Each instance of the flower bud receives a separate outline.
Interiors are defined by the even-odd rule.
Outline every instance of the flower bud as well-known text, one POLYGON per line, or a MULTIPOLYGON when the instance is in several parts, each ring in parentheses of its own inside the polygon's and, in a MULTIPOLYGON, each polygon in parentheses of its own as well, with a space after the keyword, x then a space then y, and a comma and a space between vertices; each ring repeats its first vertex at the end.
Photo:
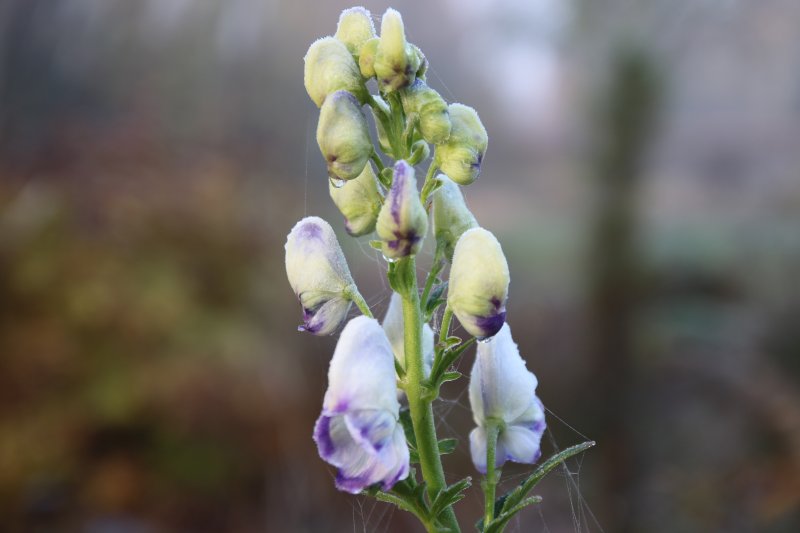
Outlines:
POLYGON ((413 53, 415 57, 414 62, 420 64, 416 71, 416 78, 420 79, 425 82, 425 77, 428 67, 428 63, 426 58, 424 54, 419 47, 413 44, 410 44, 413 53))
POLYGON ((541 457, 540 440, 546 427, 544 407, 535 393, 538 382, 534 374, 527 370, 525 362, 512 338, 509 326, 505 323, 496 336, 486 343, 478 344, 476 358, 470 377, 469 396, 474 420, 478 427, 470 433, 470 449, 473 462, 478 471, 485 474, 487 470, 487 424, 499 424, 499 432, 496 445, 495 466, 500 467, 508 460, 519 463, 533 464, 541 457))
POLYGON ((313 437, 321 458, 338 469, 335 484, 338 489, 355 494, 378 482, 384 491, 388 491, 397 482, 408 477, 410 456, 403 429, 399 421, 399 404, 397 399, 395 369, 391 347, 382 328, 375 319, 360 316, 351 320, 342 331, 331 361, 328 375, 329 385, 324 398, 322 412, 315 425, 313 437))
POLYGON ((454 103, 448 107, 452 126, 450 136, 445 142, 436 146, 435 161, 440 170, 446 174, 454 181, 462 185, 469 185, 480 175, 481 165, 488 143, 488 135, 475 110, 462 104, 454 103))
POLYGON ((499 243, 492 233, 479 227, 465 231, 458 240, 455 247, 449 279, 448 297, 447 302, 462 325, 470 334, 480 339, 493 336, 499 331, 505 320, 506 312, 505 308, 510 278, 506 259, 499 243))
POLYGON ((433 225, 437 246, 443 250, 448 260, 452 261, 455 246, 462 234, 468 230, 479 226, 476 219, 466 206, 464 197, 458 185, 443 174, 439 174, 437 178, 442 184, 433 194, 433 225))
POLYGON ((393 182, 379 215, 376 227, 377 233, 382 242, 382 251, 384 256, 392 261, 411 255, 416 254, 420 247, 427 228, 427 214, 420 201, 414 169, 406 162, 401 160, 394 165, 393 182))
POLYGON ((369 11, 363 7, 359 6, 343 10, 340 16, 336 32, 334 37, 346 45, 351 54, 357 56, 363 44, 370 39, 376 36, 373 22, 369 11))
POLYGON ((327 222, 318 217, 306 217, 298 222, 289 233, 285 247, 285 261, 288 280, 303 309, 304 324, 297 329, 317 335, 327 335, 333 333, 345 318, 351 306, 350 293, 355 290, 355 285, 343 254, 332 228, 327 222))
POLYGON ((335 187, 333 183, 329 183, 329 193, 334 203, 345 218, 345 227, 348 233, 353 236, 359 236, 371 233, 374 229, 381 206, 382 196, 379 190, 377 178, 370 163, 367 163, 360 175, 356 178, 347 182, 342 187, 335 187))
POLYGON ((309 95, 317 106, 321 107, 327 96, 335 91, 342 90, 348 91, 359 98, 363 102, 367 94, 361 78, 359 67, 345 44, 332 37, 324 37, 312 43, 304 59, 304 84, 309 95))
POLYGON ((377 48, 374 63, 374 69, 381 92, 390 92, 406 86, 414 81, 416 73, 421 65, 421 58, 406 41, 403 22, 400 13, 390 7, 384 14, 382 19, 380 39, 377 48))
MULTIPOLYGON (((390 343, 395 357, 403 369, 406 369, 406 362, 404 346, 404 322, 402 306, 402 298, 399 293, 393 292, 390 303, 383 321, 383 328, 390 343)), ((432 367, 434 354, 434 332, 427 323, 423 324, 422 335, 422 343, 424 375, 429 376, 432 367)))
POLYGON ((364 43, 359 50, 359 56, 358 63, 361 74, 363 78, 367 79, 375 77, 374 65, 379 39, 377 38, 372 38, 364 43))
POLYGON ((447 104, 437 91, 427 86, 424 81, 417 79, 412 85, 402 90, 401 94, 403 106, 407 114, 416 114, 419 121, 419 128, 425 141, 435 144, 443 143, 448 139, 451 133, 451 123, 447 104))
POLYGON ((418 141, 413 143, 411 149, 411 153, 408 158, 408 163, 413 166, 418 164, 427 159, 430 155, 430 148, 427 142, 423 140, 418 141))
POLYGON ((316 134, 319 147, 326 160, 329 174, 333 179, 346 180, 354 179, 361 174, 373 150, 369 135, 367 122, 358 102, 354 96, 348 92, 342 90, 330 94, 322 105, 316 134))

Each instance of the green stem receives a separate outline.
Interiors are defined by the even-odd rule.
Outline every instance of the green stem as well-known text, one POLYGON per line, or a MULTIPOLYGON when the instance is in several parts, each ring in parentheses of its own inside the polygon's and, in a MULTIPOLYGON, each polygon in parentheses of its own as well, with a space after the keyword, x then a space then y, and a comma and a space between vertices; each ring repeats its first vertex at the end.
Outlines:
POLYGON ((374 149, 370 157, 371 159, 375 164, 378 169, 378 173, 380 173, 384 170, 385 166, 379 156, 375 150, 374 149))
POLYGON ((370 318, 374 318, 374 317, 368 305, 362 296, 357 289, 353 288, 347 291, 347 294, 349 297, 356 305, 362 313, 364 315, 370 318))
POLYGON ((428 298, 431 290, 444 264, 441 248, 437 245, 434 255, 433 263, 425 284, 420 300, 422 304, 427 306, 428 298))
POLYGON ((451 324, 453 315, 453 311, 451 307, 447 304, 444 311, 440 328, 439 335, 439 342, 444 343, 449 335, 450 324, 451 324))
POLYGON ((496 446, 500 427, 498 423, 489 420, 486 428, 487 438, 487 455, 486 459, 487 471, 484 485, 485 499, 484 527, 489 525, 494 518, 494 514, 496 487, 498 482, 498 472, 495 467, 496 457, 496 446))
MULTIPOLYGON (((404 348, 406 360, 406 391, 423 477, 426 483, 428 495, 431 500, 446 486, 444 474, 438 449, 438 441, 435 428, 431 402, 424 399, 422 383, 425 378, 424 373, 422 345, 422 321, 419 296, 416 278, 416 268, 414 256, 402 260, 398 265, 399 268, 407 268, 407 287, 402 295, 404 326, 404 348)), ((448 508, 443 514, 445 525, 453 531, 460 531, 452 508, 448 508)))

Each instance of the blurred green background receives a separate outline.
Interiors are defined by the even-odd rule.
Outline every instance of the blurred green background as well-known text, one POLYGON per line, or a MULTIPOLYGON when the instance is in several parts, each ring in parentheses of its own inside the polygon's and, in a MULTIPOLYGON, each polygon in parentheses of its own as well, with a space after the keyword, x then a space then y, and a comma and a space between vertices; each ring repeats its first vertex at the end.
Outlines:
MULTIPOLYGON (((193 532, 417 531, 415 521, 389 506, 335 492, 332 469, 318 459, 310 431, 321 406, 334 339, 297 334, 301 311, 284 277, 282 243, 295 221, 310 213, 327 218, 338 232, 361 291, 380 315, 388 302, 383 263, 365 239, 349 239, 328 196, 324 164, 313 139, 318 111, 302 88, 302 58, 313 39, 333 33, 343 3, 277 0, 6 0, 0 4, 0 531, 193 532)), ((539 487, 545 501, 512 523, 513 531, 792 532, 800 530, 800 6, 792 0, 650 0, 441 0, 393 3, 404 15, 409 40, 421 46, 432 66, 428 82, 447 99, 476 107, 491 137, 481 179, 464 191, 472 211, 503 243, 512 274, 508 317, 549 412, 544 454, 591 437, 599 445, 539 487)), ((445 386, 440 435, 463 437, 457 452, 444 460, 450 478, 473 474, 465 438, 472 424, 463 380, 445 386)), ((481 495, 476 489, 457 508, 465 525, 480 517, 481 495)), ((509 465, 504 486, 513 485, 526 469, 509 465)), ((370 1, 366 6, 378 18, 388 4, 370 1)), ((432 256, 428 245, 419 261, 427 266, 432 256)))

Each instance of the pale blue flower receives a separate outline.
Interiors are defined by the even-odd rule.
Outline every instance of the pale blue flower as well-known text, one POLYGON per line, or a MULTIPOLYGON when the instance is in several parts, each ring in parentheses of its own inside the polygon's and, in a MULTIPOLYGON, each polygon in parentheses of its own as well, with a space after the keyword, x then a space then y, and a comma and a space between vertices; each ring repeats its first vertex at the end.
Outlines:
POLYGON ((538 382, 534 374, 527 370, 525 362, 521 357, 517 346, 513 340, 508 324, 504 324, 498 333, 487 342, 478 344, 476 358, 470 378, 469 395, 474 421, 479 426, 470 433, 470 448, 473 463, 479 472, 486 473, 487 432, 486 428, 489 423, 500 424, 496 450, 496 466, 500 467, 508 460, 519 463, 533 464, 541 457, 540 442, 546 426, 543 405, 535 393, 538 382))
POLYGON ((350 320, 342 332, 331 361, 328 375, 329 385, 324 400, 322 413, 316 423, 313 436, 320 455, 325 461, 337 468, 336 487, 340 490, 355 494, 372 485, 380 483, 382 490, 389 490, 396 482, 406 478, 409 472, 409 452, 402 426, 399 422, 399 405, 396 394, 396 378, 392 349, 382 327, 375 319, 360 316, 350 320))
POLYGON ((351 293, 357 292, 346 261, 334 232, 330 225, 323 219, 311 216, 300 220, 289 233, 285 247, 285 261, 288 280, 302 306, 304 324, 297 329, 317 335, 327 335, 333 333, 344 320, 351 306, 351 293))

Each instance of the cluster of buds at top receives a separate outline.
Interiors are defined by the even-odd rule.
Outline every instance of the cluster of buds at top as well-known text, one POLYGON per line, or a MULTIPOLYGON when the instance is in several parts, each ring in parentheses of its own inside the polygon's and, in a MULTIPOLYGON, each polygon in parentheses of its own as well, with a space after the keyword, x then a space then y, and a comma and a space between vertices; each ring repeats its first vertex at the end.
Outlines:
MULTIPOLYGON (((470 396, 476 427, 469 440, 476 469, 486 473, 488 456, 499 466, 507 460, 531 464, 539 458, 539 442, 545 427, 543 407, 535 394, 536 377, 526 369, 505 319, 510 275, 499 241, 470 212, 461 188, 478 178, 489 139, 475 109, 447 101, 424 81, 428 62, 419 48, 407 41, 401 15, 393 9, 386 10, 377 36, 370 13, 362 7, 343 11, 335 35, 314 41, 305 58, 305 88, 320 111, 316 140, 328 167, 329 195, 343 216, 346 232, 355 237, 376 233, 372 243, 389 263, 389 281, 394 291, 382 326, 377 322, 356 287, 332 227, 319 217, 306 217, 293 228, 286 242, 286 267, 289 281, 302 306, 304 322, 300 329, 319 336, 334 333, 346 319, 354 302, 365 316, 351 319, 342 332, 330 366, 330 386, 314 434, 321 457, 338 469, 336 484, 340 489, 355 493, 375 485, 386 491, 409 474, 409 451, 399 419, 398 386, 406 392, 410 410, 435 399, 446 369, 462 351, 454 352, 448 328, 454 315, 467 333, 480 341, 470 382, 470 396), (413 257, 421 250, 430 219, 435 239, 434 266, 420 300, 413 257), (446 303, 439 344, 434 344, 434 331, 428 323, 441 303, 446 303), (426 178, 420 185, 414 166, 424 162, 433 152, 426 178), (373 145, 366 117, 374 117, 378 148, 373 145), (437 278, 449 262, 450 270, 447 283, 437 278), (371 94, 367 83, 374 78, 379 94, 371 94), (381 152, 395 160, 391 165, 385 165, 381 152)), ((416 437, 419 457, 430 445, 416 437)))

